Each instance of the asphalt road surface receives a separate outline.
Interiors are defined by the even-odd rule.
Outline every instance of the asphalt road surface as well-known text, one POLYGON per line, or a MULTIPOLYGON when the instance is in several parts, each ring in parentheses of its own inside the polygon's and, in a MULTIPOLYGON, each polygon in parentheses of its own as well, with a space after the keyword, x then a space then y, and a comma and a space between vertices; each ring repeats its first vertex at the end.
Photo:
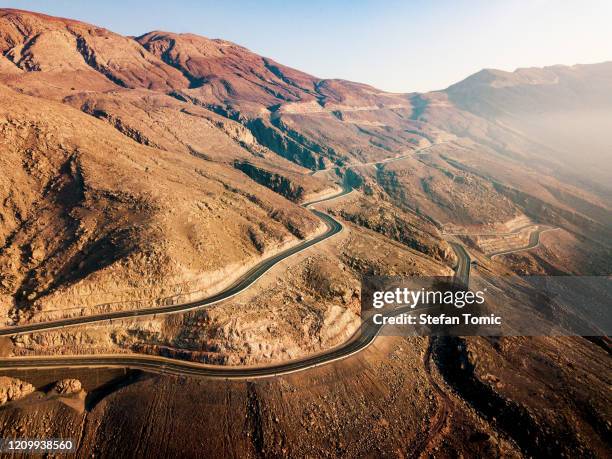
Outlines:
POLYGON ((463 245, 459 243, 450 241, 449 242, 457 257, 458 261, 457 267, 455 269, 455 281, 465 287, 469 287, 469 281, 471 260, 469 255, 467 251, 463 245))
MULTIPOLYGON (((252 285, 265 273, 278 263, 287 258, 327 239, 342 231, 343 227, 341 223, 329 215, 314 209, 308 209, 325 223, 328 228, 326 232, 312 239, 304 241, 261 262, 244 274, 226 289, 212 296, 197 301, 132 310, 117 311, 87 316, 81 316, 59 320, 0 328, 0 336, 14 336, 38 331, 42 331, 127 318, 166 314, 180 313, 202 308, 224 301, 240 293, 252 285)), ((324 202, 337 199, 352 192, 352 188, 345 186, 341 191, 333 195, 304 203, 303 207, 309 208, 313 205, 324 202)), ((379 164, 400 159, 408 155, 384 160, 379 164)), ((421 149, 421 151, 432 147, 431 146, 421 149)))
POLYGON ((540 242, 540 235, 545 232, 555 230, 558 228, 543 227, 539 227, 530 233, 529 243, 525 246, 514 249, 504 250, 499 251, 488 254, 489 258, 493 259, 494 257, 502 255, 528 250, 532 249, 538 246, 540 242))
MULTIPOLYGON (((369 346, 379 334, 384 325, 378 325, 370 320, 362 322, 360 327, 347 342, 333 349, 301 359, 269 365, 248 367, 247 366, 233 367, 217 365, 211 365, 151 355, 135 354, 94 355, 80 356, 64 356, 16 357, 4 359, 0 359, 0 370, 4 371, 9 370, 73 368, 127 368, 183 376, 197 376, 218 379, 254 379, 288 374, 316 367, 346 358, 363 350, 369 346)), ((422 308, 413 309, 407 306, 383 313, 384 317, 391 317, 407 312, 415 312, 422 308)))
MULTIPOLYGON (((301 359, 258 367, 227 367, 216 365, 210 365, 156 356, 133 354, 96 355, 88 356, 63 356, 17 357, 0 360, 0 370, 64 368, 111 368, 116 367, 137 369, 159 373, 187 376, 198 376, 219 379, 251 379, 278 376, 312 368, 346 358, 363 350, 371 344, 384 326, 369 320, 362 322, 360 327, 346 343, 333 349, 301 359)), ((468 285, 470 258, 463 246, 456 243, 451 243, 459 260, 455 275, 464 285, 468 285)), ((407 312, 418 311, 407 306, 383 313, 387 317, 394 316, 407 312)))
MULTIPOLYGON (((0 370, 64 368, 111 368, 115 367, 139 369, 153 372, 187 376, 199 376, 218 379, 247 379, 276 376, 312 368, 348 357, 368 347, 374 340, 384 325, 378 325, 369 320, 362 322, 360 327, 347 342, 333 349, 301 359, 270 365, 255 367, 227 367, 216 365, 209 365, 157 356, 133 354, 96 355, 88 356, 66 356, 14 357, 0 360, 0 370)), ((329 215, 314 209, 309 209, 316 215, 323 220, 329 229, 325 233, 310 240, 301 243, 261 262, 246 273, 231 286, 217 294, 205 299, 188 303, 130 311, 118 311, 110 313, 0 329, 0 336, 8 336, 130 317, 183 312, 208 306, 235 296, 250 286, 275 264, 342 231, 342 224, 329 215)), ((465 286, 469 284, 470 258, 464 247, 460 243, 451 242, 451 246, 457 255, 458 261, 454 278, 465 286)), ((340 193, 303 204, 307 207, 349 194, 352 190, 346 186, 340 193)), ((408 307, 404 307, 383 313, 388 317, 415 310, 408 307)))
MULTIPOLYGON (((309 209, 328 226, 326 232, 313 238, 302 242, 271 257, 262 261, 239 278, 231 285, 222 291, 207 298, 191 302, 133 310, 117 311, 102 314, 87 316, 82 316, 59 320, 0 328, 0 336, 11 336, 39 331, 49 330, 119 319, 165 314, 179 313, 206 307, 228 299, 240 293, 252 285, 265 273, 278 263, 339 233, 343 228, 342 224, 329 215, 314 209, 309 209)), ((303 204, 304 207, 309 207, 315 204, 339 198, 348 194, 353 190, 345 187, 341 192, 303 204)))

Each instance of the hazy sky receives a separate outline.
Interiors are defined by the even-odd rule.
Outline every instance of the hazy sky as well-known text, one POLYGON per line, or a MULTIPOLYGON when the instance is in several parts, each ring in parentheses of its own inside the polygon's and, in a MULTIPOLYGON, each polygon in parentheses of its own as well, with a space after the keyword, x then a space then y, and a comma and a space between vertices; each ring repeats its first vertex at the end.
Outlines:
POLYGON ((109 0, 101 1, 25 0, 1 3, 8 6, 83 20, 126 35, 137 35, 153 30, 196 33, 210 37, 231 40, 282 63, 321 77, 346 79, 368 83, 385 90, 403 92, 441 89, 483 68, 513 69, 517 67, 600 62, 612 59, 612 0, 500 0, 360 1, 318 0, 298 1, 255 0, 251 1, 109 0))

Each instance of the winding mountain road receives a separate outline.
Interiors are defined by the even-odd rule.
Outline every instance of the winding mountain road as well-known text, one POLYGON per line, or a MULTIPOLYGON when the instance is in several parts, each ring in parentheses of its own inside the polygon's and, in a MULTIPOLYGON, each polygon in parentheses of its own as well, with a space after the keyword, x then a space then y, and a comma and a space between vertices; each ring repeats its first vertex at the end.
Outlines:
MULTIPOLYGON (((264 274, 274 266, 280 262, 329 238, 342 231, 343 227, 342 223, 325 213, 311 208, 313 205, 343 197, 353 191, 350 186, 345 185, 342 190, 333 195, 317 199, 301 204, 324 222, 327 227, 325 233, 300 243, 262 261, 249 270, 228 287, 216 294, 206 298, 190 302, 132 310, 124 310, 86 316, 81 316, 51 321, 12 326, 0 328, 0 336, 15 336, 39 331, 43 331, 128 318, 181 313, 210 306, 233 297, 244 291, 252 285, 264 274)), ((401 159, 408 155, 386 159, 379 162, 380 164, 401 159)), ((417 151, 425 150, 431 148, 432 144, 417 151)))
MULTIPOLYGON (((361 167, 374 166, 378 167, 378 166, 397 161, 420 154, 436 146, 443 144, 448 142, 439 142, 409 152, 405 154, 393 157, 388 158, 378 161, 374 161, 363 163, 350 163, 345 165, 346 169, 361 167)), ((333 165, 327 168, 314 170, 309 172, 308 175, 314 176, 319 173, 327 172, 340 167, 336 165, 333 165)))
MULTIPOLYGON (((370 320, 362 322, 360 327, 347 342, 333 349, 301 359, 271 365, 255 367, 231 367, 205 364, 149 355, 129 354, 65 356, 17 357, 0 359, 0 370, 12 369, 75 368, 116 368, 131 368, 184 376, 200 376, 218 379, 251 379, 278 376, 312 368, 346 358, 367 348, 375 339, 384 325, 377 325, 370 320)), ((459 260, 455 275, 465 286, 469 281, 469 255, 461 245, 452 243, 459 260)), ((389 317, 416 310, 409 307, 403 307, 384 313, 384 316, 389 317)))
POLYGON ((528 243, 524 246, 511 249, 505 249, 488 253, 486 255, 491 259, 498 256, 533 249, 540 245, 540 235, 546 232, 561 229, 557 227, 553 227, 531 223, 529 223, 508 232, 495 232, 481 233, 465 232, 461 233, 455 232, 451 233, 443 232, 444 235, 449 236, 510 236, 515 235, 528 228, 535 227, 535 228, 530 234, 528 243))
MULTIPOLYGON (((87 368, 129 368, 181 376, 196 376, 217 379, 251 379, 273 377, 310 369, 346 358, 365 349, 374 342, 384 325, 378 325, 370 320, 362 322, 360 327, 347 342, 333 349, 301 359, 271 365, 254 367, 227 367, 139 354, 117 355, 29 357, 0 359, 0 370, 87 368)), ((328 231, 320 236, 281 253, 261 263, 248 272, 232 286, 217 295, 201 301, 155 309, 154 313, 169 313, 189 310, 207 306, 231 297, 246 289, 275 264, 291 255, 314 245, 342 231, 342 224, 327 214, 313 209, 309 209, 326 223, 328 231)), ((412 457, 419 458, 445 426, 452 402, 433 376, 431 356, 435 338, 431 337, 426 351, 423 357, 423 362, 428 380, 440 401, 440 407, 427 434, 415 444, 412 457)), ((455 271, 455 281, 465 288, 469 285, 470 265, 470 257, 464 246, 456 242, 449 242, 458 259, 455 271)), ((20 328, 17 333, 27 333, 28 329, 43 330, 104 320, 108 318, 98 316, 96 321, 85 318, 69 319, 52 323, 27 325, 20 328)), ((318 203, 338 198, 352 192, 346 187, 341 193, 304 204, 307 208, 318 203)), ((409 307, 404 307, 383 313, 387 317, 417 311, 409 307)), ((139 311, 123 311, 113 314, 117 317, 131 317, 135 315, 148 315, 139 311)), ((0 333, 7 335, 16 334, 15 326, 10 332, 3 330, 0 333)))
POLYGON ((448 241, 456 255, 458 260, 455 269, 455 283, 458 283, 467 288, 469 285, 469 280, 471 264, 471 260, 469 255, 467 251, 463 245, 457 242, 452 241, 448 241))
POLYGON ((342 197, 352 192, 351 188, 345 187, 342 191, 330 196, 311 201, 302 205, 307 208, 323 221, 327 227, 325 233, 300 243, 262 261, 249 270, 228 287, 219 293, 203 299, 185 303, 132 310, 115 311, 107 313, 87 316, 83 316, 37 323, 0 328, 0 336, 13 336, 27 333, 57 329, 118 319, 178 313, 185 312, 210 306, 233 297, 244 291, 252 285, 264 274, 274 266, 280 262, 337 234, 343 230, 343 225, 329 215, 310 207, 316 204, 342 197))
MULTIPOLYGON (((0 370, 15 369, 99 368, 128 368, 182 376, 197 376, 218 379, 251 379, 271 377, 288 374, 326 364, 346 358, 363 350, 371 344, 384 326, 368 320, 363 322, 360 327, 347 342, 335 348, 301 359, 264 366, 245 366, 235 367, 216 365, 210 365, 158 356, 137 354, 119 354, 105 355, 18 357, 0 359, 0 370)), ((407 312, 419 311, 408 306, 382 314, 387 317, 395 316, 407 312)))
POLYGON ((542 233, 559 229, 560 228, 542 227, 538 227, 534 230, 530 234, 528 245, 514 249, 502 250, 487 254, 490 259, 499 256, 519 252, 532 249, 538 247, 540 243, 540 237, 542 233))
MULTIPOLYGON (((375 324, 371 321, 365 321, 347 342, 333 349, 301 359, 260 367, 227 367, 184 361, 157 356, 129 354, 66 356, 17 357, 0 359, 0 370, 13 369, 67 368, 119 367, 139 369, 178 375, 194 375, 212 378, 233 379, 268 377, 295 372, 340 360, 363 350, 373 342, 383 326, 375 324)), ((286 250, 261 262, 246 273, 229 287, 219 293, 208 298, 192 302, 130 311, 118 311, 98 315, 72 318, 17 326, 0 329, 0 336, 9 336, 101 322, 116 319, 184 312, 209 306, 232 297, 249 287, 267 271, 279 262, 293 255, 317 244, 342 231, 343 225, 328 214, 309 207, 316 204, 340 198, 352 192, 351 188, 345 187, 339 193, 302 204, 308 208, 327 225, 328 229, 325 233, 286 250)), ((467 252, 460 244, 450 243, 457 254, 459 262, 456 269, 456 276, 467 286, 470 262, 467 252)), ((411 309, 400 308, 386 313, 387 316, 396 316, 411 309)))

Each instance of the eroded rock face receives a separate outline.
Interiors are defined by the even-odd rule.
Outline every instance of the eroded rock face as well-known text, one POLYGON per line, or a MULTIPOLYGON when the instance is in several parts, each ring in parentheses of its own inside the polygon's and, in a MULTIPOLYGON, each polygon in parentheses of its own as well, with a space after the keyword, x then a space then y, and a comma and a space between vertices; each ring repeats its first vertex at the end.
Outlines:
POLYGON ((233 166, 242 171, 255 181, 265 186, 282 195, 288 199, 294 201, 301 201, 304 195, 304 188, 301 186, 294 183, 288 178, 276 173, 271 172, 255 166, 249 162, 243 161, 236 161, 233 166))
POLYGON ((56 382, 54 389, 60 394, 66 395, 81 392, 82 388, 81 382, 77 379, 64 379, 56 382))
POLYGON ((31 384, 16 378, 2 376, 0 379, 0 406, 11 401, 20 399, 33 392, 36 389, 31 384))

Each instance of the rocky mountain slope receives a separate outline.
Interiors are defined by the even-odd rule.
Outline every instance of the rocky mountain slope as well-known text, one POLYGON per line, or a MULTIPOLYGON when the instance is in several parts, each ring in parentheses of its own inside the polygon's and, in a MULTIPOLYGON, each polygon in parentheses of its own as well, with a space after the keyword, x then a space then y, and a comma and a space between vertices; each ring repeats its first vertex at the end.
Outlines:
MULTIPOLYGON (((278 194, 254 182, 246 183, 244 174, 232 166, 204 159, 199 154, 150 147, 134 142, 106 123, 63 104, 18 94, 5 87, 0 87, 3 164, 2 190, 4 196, 0 237, 4 315, 14 319, 44 311, 61 313, 62 309, 138 300, 152 300, 187 291, 207 290, 224 281, 230 273, 243 270, 265 254, 317 232, 322 224, 307 211, 278 194)), ((228 145, 240 149, 232 138, 204 123, 203 128, 212 130, 228 145)), ((80 314, 82 310, 76 309, 71 313, 80 314)))
MULTIPOLYGON (((319 207, 344 223, 344 232, 277 265, 245 293, 212 307, 183 314, 131 318, 0 339, 1 356, 139 352, 223 365, 266 364, 326 351, 346 341, 359 325, 361 276, 451 275, 457 260, 447 240, 459 235, 478 264, 472 271, 477 281, 521 274, 610 274, 612 223, 609 181, 610 156, 604 129, 610 104, 611 65, 481 72, 441 92, 390 94, 360 83, 316 78, 223 40, 157 31, 129 38, 97 26, 18 10, 0 9, 0 319, 4 325, 151 306, 180 298, 205 296, 224 288, 261 259, 324 231, 321 221, 299 204, 350 185, 356 192, 319 207), (477 235, 511 231, 533 222, 560 228, 543 235, 535 250, 489 259, 477 235), (565 160, 572 157, 601 166, 592 176, 565 160), (562 133, 554 136, 554 120, 564 120, 562 133)), ((512 457, 565 456, 604 457, 610 445, 610 364, 607 344, 580 338, 467 338, 439 339, 380 337, 366 351, 330 365, 272 380, 233 382, 95 369, 14 372, 1 380, 0 436, 78 438, 77 456, 125 454, 125 444, 142 454, 271 456, 508 456, 512 457), (134 431, 143 433, 134 445, 134 431)))
POLYGON ((445 226, 492 226, 527 215, 589 239, 585 245, 598 252, 612 231, 609 205, 601 188, 572 185, 556 172, 556 159, 533 154, 534 142, 494 119, 517 88, 540 92, 515 97, 509 105, 516 112, 532 98, 550 106, 568 86, 589 93, 592 80, 598 83, 590 96, 580 95, 565 103, 573 108, 596 97, 602 107, 608 99, 601 97, 610 66, 520 71, 515 74, 483 72, 442 92, 425 94, 390 94, 365 85, 339 80, 324 80, 284 66, 230 42, 193 35, 152 32, 136 38, 125 37, 91 24, 16 10, 0 10, 0 77, 5 145, 2 210, 2 307, 7 321, 28 320, 46 307, 45 317, 93 312, 97 309, 122 307, 187 292, 204 292, 221 287, 225 275, 322 228, 313 215, 293 204, 331 189, 344 179, 370 196, 371 204, 338 214, 450 264, 453 260, 439 233, 445 226), (379 206, 415 217, 413 226, 375 222, 370 213, 379 206), (398 157, 402 159, 377 166, 350 168, 354 165, 398 157), (310 175, 307 170, 336 167, 336 174, 310 175))
POLYGON ((589 185, 609 198, 611 192, 609 179, 612 169, 610 158, 612 139, 609 128, 612 118, 612 61, 600 64, 565 66, 559 65, 542 68, 525 68, 510 72, 489 69, 481 71, 450 87, 445 91, 452 103, 463 110, 489 120, 531 140, 531 144, 526 144, 525 153, 540 161, 548 161, 567 174, 568 179, 589 185))

